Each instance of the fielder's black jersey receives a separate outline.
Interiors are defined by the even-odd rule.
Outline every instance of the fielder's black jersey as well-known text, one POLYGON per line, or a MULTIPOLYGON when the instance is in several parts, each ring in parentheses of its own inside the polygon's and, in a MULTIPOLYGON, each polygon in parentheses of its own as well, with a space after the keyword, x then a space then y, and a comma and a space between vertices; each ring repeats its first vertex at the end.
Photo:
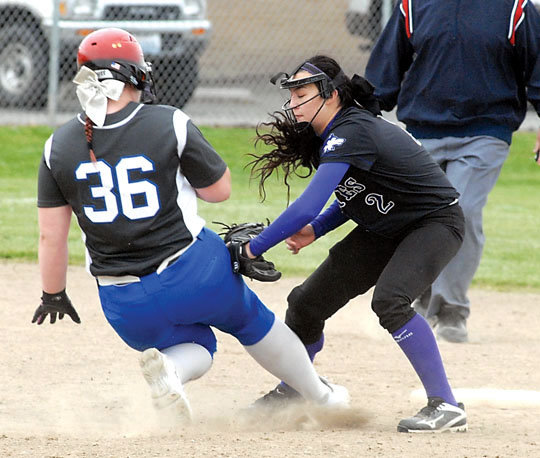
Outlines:
POLYGON ((90 271, 94 276, 103 275, 117 276, 126 275, 142 276, 154 271, 165 258, 190 244, 206 223, 198 216, 195 188, 202 188, 212 185, 222 177, 227 166, 186 114, 174 107, 146 105, 131 103, 119 112, 107 116, 103 128, 93 127, 93 145, 97 162, 91 162, 85 135, 84 115, 80 115, 55 131, 46 143, 39 172, 38 193, 38 207, 71 206, 81 228, 87 250, 90 271))
POLYGON ((427 214, 448 206, 460 196, 450 183, 443 171, 419 142, 403 129, 380 116, 376 116, 365 110, 353 107, 342 111, 333 122, 320 150, 320 163, 335 162, 347 163, 351 165, 335 191, 336 197, 343 212, 351 219, 364 228, 384 236, 394 237, 410 224, 427 214))

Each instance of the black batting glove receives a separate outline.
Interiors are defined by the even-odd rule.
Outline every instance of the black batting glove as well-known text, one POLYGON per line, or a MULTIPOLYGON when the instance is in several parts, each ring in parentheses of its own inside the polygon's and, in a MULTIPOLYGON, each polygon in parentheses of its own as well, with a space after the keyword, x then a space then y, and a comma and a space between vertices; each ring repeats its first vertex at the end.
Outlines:
POLYGON ((42 302, 36 310, 33 317, 32 322, 41 325, 45 320, 48 314, 50 316, 50 323, 54 325, 58 314, 58 319, 62 320, 65 314, 69 315, 75 323, 80 323, 81 321, 77 313, 64 289, 64 290, 54 294, 50 294, 43 291, 43 294, 41 298, 42 302))

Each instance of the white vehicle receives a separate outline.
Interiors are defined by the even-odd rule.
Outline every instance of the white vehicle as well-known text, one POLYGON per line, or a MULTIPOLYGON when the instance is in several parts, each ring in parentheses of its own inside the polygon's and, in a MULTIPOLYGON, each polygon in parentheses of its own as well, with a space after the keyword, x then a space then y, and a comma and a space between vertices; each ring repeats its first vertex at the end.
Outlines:
MULTIPOLYGON (((207 43, 211 26, 206 17, 206 0, 61 0, 59 4, 58 18, 60 47, 59 77, 62 81, 72 79, 75 73, 77 48, 83 37, 97 29, 108 27, 118 27, 127 30, 139 40, 147 60, 153 64, 154 74, 159 102, 182 107, 193 93, 198 82, 198 59, 207 43)), ((38 108, 46 104, 48 90, 49 47, 53 22, 53 0, 0 0, 0 106, 38 108)))
MULTIPOLYGON (((383 0, 350 0, 345 19, 348 31, 353 35, 357 35, 368 39, 371 43, 375 41, 381 32, 384 25, 381 21, 383 14, 383 0)), ((385 0, 391 2, 390 8, 390 12, 394 7, 398 0, 385 0)))

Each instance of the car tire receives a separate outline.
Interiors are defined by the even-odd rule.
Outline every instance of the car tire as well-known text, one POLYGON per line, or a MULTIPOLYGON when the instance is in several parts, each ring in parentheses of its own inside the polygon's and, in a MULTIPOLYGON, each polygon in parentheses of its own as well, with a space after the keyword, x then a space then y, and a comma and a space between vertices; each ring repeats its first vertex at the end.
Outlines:
POLYGON ((199 82, 199 72, 197 60, 193 57, 186 59, 161 59, 154 64, 154 74, 157 96, 157 103, 175 106, 182 109, 192 96, 199 82))
POLYGON ((47 41, 39 30, 37 26, 33 25, 12 24, 1 26, 0 31, 0 106, 5 107, 43 108, 47 104, 48 72, 48 46, 47 41))

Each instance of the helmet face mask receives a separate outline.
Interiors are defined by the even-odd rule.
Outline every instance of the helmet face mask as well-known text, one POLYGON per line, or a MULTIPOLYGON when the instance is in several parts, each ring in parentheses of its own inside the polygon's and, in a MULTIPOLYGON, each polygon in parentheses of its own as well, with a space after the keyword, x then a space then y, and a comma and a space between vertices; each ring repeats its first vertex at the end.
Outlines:
POLYGON ((281 74, 285 76, 280 81, 280 89, 291 89, 311 84, 316 84, 319 88, 319 95, 326 99, 331 97, 332 92, 335 88, 333 83, 326 74, 320 73, 300 78, 294 78, 296 73, 293 73, 290 77, 285 74, 281 74))
POLYGON ((133 35, 121 29, 108 28, 98 30, 88 35, 80 44, 77 56, 78 67, 85 66, 96 72, 99 80, 115 79, 131 85, 142 92, 141 103, 152 103, 156 100, 156 96, 151 63, 145 62, 141 46, 133 35))
POLYGON ((311 84, 316 84, 318 88, 318 92, 307 100, 295 106, 291 106, 289 98, 282 106, 285 116, 294 124, 297 131, 302 131, 310 127, 315 118, 324 105, 326 100, 330 98, 333 92, 336 88, 334 81, 329 76, 313 65, 308 62, 304 62, 294 69, 290 75, 284 72, 281 72, 273 76, 270 81, 273 84, 279 84, 279 88, 288 90, 311 84), (294 109, 311 101, 319 96, 323 99, 322 103, 310 122, 298 122, 293 112, 294 109), (311 75, 300 78, 294 78, 299 71, 306 71, 311 75))

